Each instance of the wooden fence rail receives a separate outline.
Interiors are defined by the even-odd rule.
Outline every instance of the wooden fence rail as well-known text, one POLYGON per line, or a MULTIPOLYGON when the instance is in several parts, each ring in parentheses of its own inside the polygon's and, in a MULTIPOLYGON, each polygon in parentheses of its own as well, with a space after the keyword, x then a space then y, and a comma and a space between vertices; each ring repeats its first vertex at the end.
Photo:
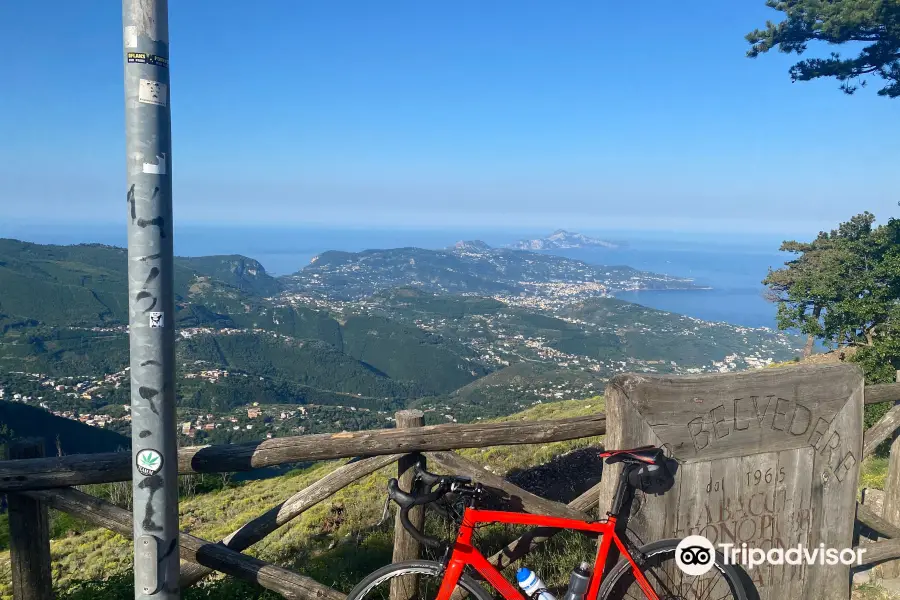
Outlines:
MULTIPOLYGON (((179 474, 249 471, 258 468, 299 462, 411 452, 421 452, 505 445, 543 443, 576 439, 605 434, 606 418, 602 412, 591 416, 556 420, 469 424, 447 424, 408 429, 391 429, 275 438, 256 443, 182 448, 179 452, 179 474)), ((118 452, 13 461, 0 461, 0 492, 46 489, 130 480, 132 471, 129 453, 118 452)), ((900 383, 866 386, 865 404, 900 401, 900 383)))
POLYGON ((878 384, 866 386, 865 391, 865 404, 873 404, 885 402, 900 402, 900 382, 896 383, 878 384))
MULTIPOLYGON (((298 462, 357 457, 243 526, 216 544, 182 532, 181 555, 187 562, 181 573, 181 587, 191 586, 215 570, 260 585, 287 598, 307 600, 343 600, 345 595, 298 573, 240 553, 348 485, 399 460, 399 474, 408 488, 409 465, 423 456, 435 471, 466 475, 483 484, 503 490, 511 499, 511 508, 541 514, 580 519, 588 518, 588 511, 596 507, 601 484, 597 484, 567 505, 532 494, 451 451, 455 449, 555 442, 604 435, 607 417, 603 414, 557 420, 423 426, 418 411, 400 411, 396 429, 278 438, 252 444, 182 448, 179 452, 179 473, 230 472, 298 462)), ((0 492, 36 507, 59 509, 130 538, 132 534, 132 512, 71 488, 75 485, 131 480, 130 453, 99 454, 0 461, 0 492)), ((887 538, 865 546, 864 564, 873 564, 900 558, 900 524, 890 514, 880 517, 864 505, 856 505, 856 521, 874 535, 887 538)), ((489 558, 493 564, 504 569, 558 532, 550 528, 534 528, 489 558)), ((863 455, 868 455, 900 429, 900 404, 864 434, 863 455)), ((865 403, 900 402, 900 383, 866 387, 865 403)), ((411 543, 405 531, 396 527, 395 534, 403 559, 419 554, 418 544, 411 543)), ((14 515, 22 531, 40 527, 40 510, 33 517, 14 515)), ((30 573, 34 589, 51 588, 48 574, 30 573)), ((892 454, 890 471, 900 473, 900 452, 892 454)), ((15 598, 26 598, 24 584, 14 582, 15 598)), ((49 555, 49 541, 37 536, 40 551, 49 555)), ((392 600, 405 600, 404 590, 392 590, 392 600)), ((22 558, 23 549, 13 547, 13 563, 22 558)))
MULTIPOLYGON (((352 462, 337 469, 285 501, 249 522, 222 540, 221 544, 230 549, 240 552, 252 546, 279 528, 352 483, 398 460, 403 455, 385 455, 352 462)), ((211 573, 214 569, 197 564, 187 565, 181 574, 180 583, 182 587, 189 587, 211 573)))
MULTIPOLYGON (((508 445, 546 443, 603 435, 606 430, 606 418, 603 413, 590 416, 540 421, 519 421, 473 424, 449 424, 399 429, 388 429, 276 438, 256 443, 180 448, 179 453, 179 474, 247 471, 259 468, 301 462, 376 455, 508 445)), ((130 480, 132 472, 130 453, 119 452, 0 462, 0 492, 26 491, 130 480)))
POLYGON ((890 409, 875 425, 865 432, 863 440, 863 457, 868 456, 875 451, 878 446, 893 435, 900 425, 900 403, 890 409))
MULTIPOLYGON (((222 545, 207 541, 183 532, 180 535, 180 554, 184 560, 257 584, 277 592, 287 598, 301 600, 343 600, 345 595, 300 574, 239 553, 222 545)), ((131 539, 133 534, 133 517, 131 512, 100 499, 73 489, 32 491, 22 494, 41 501, 53 508, 68 513, 105 528, 131 539)), ((19 598, 18 594, 14 589, 14 597, 19 598)))
POLYGON ((858 504, 856 518, 859 523, 867 527, 873 531, 885 537, 894 538, 900 538, 900 527, 894 525, 875 513, 863 504, 858 504))

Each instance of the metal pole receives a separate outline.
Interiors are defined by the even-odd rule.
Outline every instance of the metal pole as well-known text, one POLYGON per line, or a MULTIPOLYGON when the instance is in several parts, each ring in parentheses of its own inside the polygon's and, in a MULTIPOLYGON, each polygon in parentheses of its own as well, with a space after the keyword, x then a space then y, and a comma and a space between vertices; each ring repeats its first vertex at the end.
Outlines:
POLYGON ((168 58, 169 52, 167 0, 123 0, 127 188, 128 256, 134 527, 135 600, 179 600, 179 555, 177 455, 175 407, 174 304, 170 99, 168 58))

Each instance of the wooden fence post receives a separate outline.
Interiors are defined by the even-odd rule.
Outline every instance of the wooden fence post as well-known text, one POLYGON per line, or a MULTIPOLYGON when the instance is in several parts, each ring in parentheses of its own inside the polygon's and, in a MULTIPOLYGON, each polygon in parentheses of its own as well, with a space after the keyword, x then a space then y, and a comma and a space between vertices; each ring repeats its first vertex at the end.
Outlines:
MULTIPOLYGON (((421 547, 419 542, 414 539, 401 524, 398 511, 395 523, 393 556, 392 563, 420 558, 421 547)), ((412 491, 414 473, 412 468, 422 456, 416 452, 401 457, 398 462, 398 477, 400 488, 406 491, 412 491)), ((417 595, 417 579, 414 575, 404 579, 396 578, 391 581, 390 600, 410 600, 417 595)), ((424 413, 419 410, 402 410, 395 414, 397 428, 401 429, 424 426, 424 413)), ((409 516, 411 522, 417 529, 422 530, 424 523, 424 507, 415 507, 410 511, 409 516)))
MULTIPOLYGON (((900 526, 900 435, 895 432, 889 455, 889 467, 884 489, 885 495, 883 519, 896 526, 900 526)), ((900 576, 900 560, 885 563, 881 565, 882 577, 894 579, 900 576)), ((900 384, 900 371, 897 371, 896 378, 900 384)))
MULTIPOLYGON (((10 493, 8 497, 11 571, 12 575, 13 595, 16 600, 49 600, 53 598, 52 578, 49 533, 49 514, 47 506, 42 502, 17 494, 10 493)), ((11 442, 8 447, 9 459, 41 458, 45 456, 44 440, 40 438, 26 438, 11 442)))

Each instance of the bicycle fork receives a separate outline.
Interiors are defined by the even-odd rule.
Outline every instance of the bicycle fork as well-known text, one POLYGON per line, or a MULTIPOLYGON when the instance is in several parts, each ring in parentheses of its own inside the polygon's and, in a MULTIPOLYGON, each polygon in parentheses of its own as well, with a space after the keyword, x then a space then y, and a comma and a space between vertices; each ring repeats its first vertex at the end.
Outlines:
POLYGON ((445 563, 445 569, 441 585, 435 600, 450 600, 466 565, 470 565, 507 600, 523 600, 522 594, 508 581, 501 574, 472 544, 472 539, 475 523, 471 518, 468 511, 465 511, 458 536, 450 551, 449 558, 445 563))
POLYGON ((595 570, 591 580, 587 597, 588 600, 597 599, 602 581, 601 573, 606 574, 606 565, 608 556, 614 542, 620 554, 629 562, 636 581, 648 600, 660 600, 658 595, 652 587, 622 539, 618 534, 616 527, 617 517, 613 514, 608 514, 608 522, 610 526, 609 533, 601 537, 595 561, 595 570))

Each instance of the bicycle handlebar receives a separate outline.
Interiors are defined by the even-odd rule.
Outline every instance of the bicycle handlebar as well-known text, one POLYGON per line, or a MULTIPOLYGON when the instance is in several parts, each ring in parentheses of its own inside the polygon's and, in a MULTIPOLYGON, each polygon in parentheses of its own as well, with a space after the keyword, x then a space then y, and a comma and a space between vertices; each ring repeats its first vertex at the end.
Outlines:
POLYGON ((409 512, 414 506, 423 505, 436 500, 442 495, 439 491, 417 497, 403 492, 399 487, 397 479, 393 478, 388 481, 388 496, 400 506, 400 520, 403 526, 410 534, 415 539, 424 545, 433 548, 442 548, 444 544, 440 540, 427 536, 414 526, 409 519, 409 512))
POLYGON ((441 476, 428 472, 424 467, 421 460, 415 464, 414 468, 417 478, 425 484, 430 489, 441 481, 441 476))
POLYGON ((414 466, 414 470, 416 478, 423 483, 430 489, 434 487, 434 485, 442 483, 447 484, 472 484, 471 478, 460 476, 442 476, 428 472, 425 468, 423 459, 420 458, 414 466))
MULTIPOLYGON (((400 488, 398 480, 394 478, 390 479, 387 486, 390 499, 397 503, 400 508, 400 519, 401 523, 414 539, 431 548, 440 549, 445 548, 445 543, 438 539, 427 536, 413 525, 409 518, 409 512, 413 507, 429 504, 438 500, 451 491, 460 491, 458 486, 469 486, 473 481, 468 477, 441 476, 428 472, 420 462, 414 466, 415 477, 413 486, 415 489, 415 481, 422 482, 430 492, 422 494, 406 493, 400 488), (432 491, 435 485, 439 486, 432 491)), ((474 494, 480 493, 480 488, 474 488, 468 491, 474 494)))

